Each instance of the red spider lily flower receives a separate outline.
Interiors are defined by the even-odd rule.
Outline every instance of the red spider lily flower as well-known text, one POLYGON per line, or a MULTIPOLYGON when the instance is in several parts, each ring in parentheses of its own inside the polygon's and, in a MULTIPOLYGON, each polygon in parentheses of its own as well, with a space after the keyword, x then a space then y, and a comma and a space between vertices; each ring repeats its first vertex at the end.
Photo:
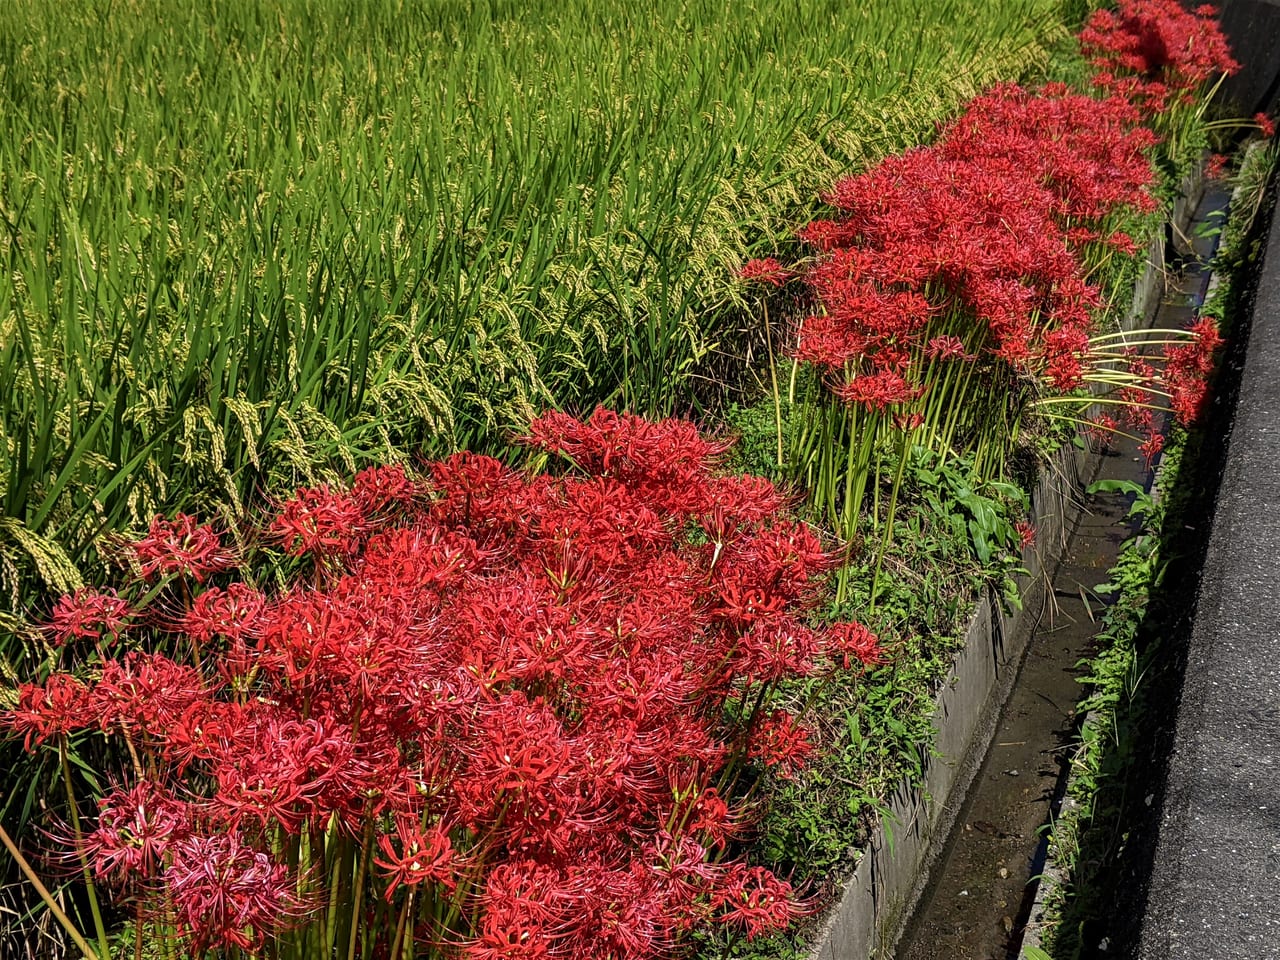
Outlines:
POLYGON ((419 494, 419 486, 410 477, 406 469, 399 465, 366 468, 357 474, 352 485, 352 496, 357 506, 367 518, 372 518, 392 507, 409 505, 419 494))
POLYGON ((932 359, 954 359, 966 361, 972 361, 977 358, 966 351, 963 341, 958 337, 947 335, 938 335, 930 338, 926 343, 925 354, 932 359))
POLYGON ((163 756, 177 774, 183 774, 195 761, 213 761, 236 740, 250 722, 246 706, 210 699, 191 703, 167 728, 162 747, 163 756))
POLYGON ((160 734, 193 704, 207 700, 212 691, 198 671, 193 667, 176 662, 162 655, 131 652, 121 660, 108 660, 103 666, 101 675, 87 698, 87 706, 100 728, 106 730, 116 723, 122 723, 131 729, 160 734))
POLYGON ((448 890, 456 889, 457 860, 447 830, 437 823, 423 831, 417 818, 401 815, 396 817, 396 836, 400 849, 398 854, 390 836, 382 835, 377 839, 383 858, 375 858, 374 863, 388 874, 390 879, 385 892, 385 899, 389 902, 393 899, 397 888, 401 886, 413 886, 425 881, 442 884, 448 890))
POLYGON ((812 364, 828 372, 842 371, 848 363, 868 349, 872 342, 869 338, 844 320, 831 315, 821 315, 806 318, 792 355, 797 361, 812 364))
POLYGON ((189 835, 192 827, 191 811, 189 805, 170 796, 150 781, 141 781, 129 789, 116 789, 99 801, 98 827, 85 837, 84 849, 95 875, 100 879, 123 883, 155 878, 171 844, 189 835))
POLYGON ((1121 231, 1115 231, 1107 236, 1104 241, 1107 246, 1125 255, 1131 255, 1138 252, 1139 246, 1130 235, 1121 231))
POLYGON ((653 422, 633 415, 621 414, 599 407, 584 422, 552 410, 531 422, 527 443, 566 458, 591 475, 615 480, 651 501, 655 508, 682 512, 705 509, 708 472, 713 469, 729 446, 728 442, 704 437, 691 422, 672 419, 653 422))
POLYGON ((1015 522, 1015 529, 1019 539, 1020 546, 1025 549, 1034 545, 1036 541, 1036 529, 1034 525, 1026 520, 1020 520, 1015 522))
POLYGON ((540 924, 530 922, 518 916, 493 914, 486 912, 482 937, 465 945, 463 955, 471 960, 541 960, 552 957, 558 939, 552 935, 540 924))
POLYGON ((804 907, 797 903, 792 886, 763 868, 734 864, 717 887, 712 898, 712 908, 720 912, 716 919, 720 924, 744 927, 749 941, 760 935, 782 931, 797 917, 804 914, 804 907))
POLYGON ((716 613, 727 623, 739 629, 746 629, 756 621, 769 620, 781 614, 787 605, 785 599, 761 588, 748 585, 751 581, 749 577, 744 582, 736 579, 723 584, 720 591, 720 605, 716 613))
POLYGON ((842 668, 848 670, 855 661, 865 667, 874 666, 885 662, 885 655, 879 640, 873 632, 865 626, 856 622, 843 622, 831 626, 825 633, 823 639, 828 655, 841 664, 842 668))
POLYGON ((1274 121, 1264 113, 1260 112, 1254 115, 1253 120, 1258 127, 1262 138, 1267 139, 1274 137, 1276 131, 1274 121))
POLYGON ((268 715, 255 718, 225 742, 211 745, 210 777, 218 788, 213 800, 224 811, 226 820, 235 825, 257 821, 265 827, 276 823, 288 833, 297 833, 302 824, 313 818, 323 823, 335 780, 344 780, 346 789, 364 784, 349 733, 330 718, 304 720, 268 715))
POLYGON ((712 478, 706 483, 708 507, 704 514, 704 525, 715 525, 708 522, 712 516, 732 517, 746 524, 755 524, 782 516, 789 502, 771 481, 761 477, 744 475, 740 476, 712 478))
POLYGON ((479 724, 480 741, 474 745, 475 755, 465 780, 455 786, 468 800, 466 811, 468 820, 486 820, 497 815, 497 810, 506 806, 509 828, 522 813, 532 814, 525 822, 532 830, 538 830, 539 815, 571 813, 575 806, 574 752, 560 722, 543 701, 530 702, 521 691, 509 694, 482 714, 479 724))
MULTIPOLYGON (((720 567, 720 582, 754 590, 787 603, 794 603, 805 606, 816 600, 816 579, 831 568, 833 561, 811 528, 805 524, 778 519, 765 529, 738 533, 732 547, 721 553, 721 560, 732 561, 720 567)), ((774 602, 763 605, 775 609, 779 605, 774 602)))
POLYGON ((1087 437, 1100 446, 1104 447, 1110 444, 1113 436, 1120 432, 1120 424, 1116 419, 1106 414, 1099 414, 1085 426, 1084 431, 1087 437))
POLYGON ((1191 337, 1190 342, 1170 345, 1165 347, 1163 381, 1170 398, 1170 405, 1179 423, 1185 426, 1196 422, 1204 412, 1209 398, 1209 377, 1216 363, 1216 353, 1223 343, 1215 318, 1203 317, 1187 331, 1191 337))
MULTIPOLYGON (((620 888, 631 905, 630 913, 633 919, 632 943, 643 938, 649 951, 659 956, 667 956, 676 944, 676 935, 690 930, 707 915, 706 892, 724 874, 724 866, 714 861, 714 854, 688 834, 676 837, 663 830, 644 846, 641 857, 631 860, 631 869, 624 878, 618 870, 613 872, 620 882, 613 884, 614 891, 620 888), (633 931, 636 919, 645 924, 645 929, 633 931), (646 861, 653 866, 645 870, 641 864, 646 861)), ((714 791, 708 791, 706 797, 720 803, 714 791)))
POLYGON ((737 275, 740 280, 747 283, 754 283, 774 287, 781 287, 791 279, 792 274, 775 258, 758 258, 750 260, 739 269, 737 275))
POLYGON ((54 644, 61 646, 74 639, 91 639, 96 641, 104 638, 117 636, 125 630, 135 615, 129 604, 112 589, 98 590, 83 588, 71 594, 62 596, 55 605, 49 621, 43 628, 54 644))
MULTIPOLYGON (((680 909, 691 905, 683 880, 679 853, 674 857, 655 852, 656 868, 645 869, 633 861, 630 869, 590 865, 584 869, 568 871, 567 881, 581 883, 581 913, 574 919, 575 937, 583 947, 595 943, 599 952, 590 956, 641 957, 670 956, 675 946, 675 932, 686 926, 680 909), (671 860, 677 861, 673 871, 671 860)), ((680 844, 685 849, 696 844, 680 844)))
POLYGON ((1215 153, 1211 155, 1205 169, 1205 176, 1207 179, 1214 180, 1222 179, 1227 173, 1230 159, 1226 154, 1215 153))
POLYGON ((734 666, 742 675, 756 681, 773 682, 791 675, 801 675, 809 672, 820 646, 817 636, 793 617, 782 615, 754 623, 742 636, 735 651, 734 666))
POLYGON ((293 556, 311 555, 319 558, 352 553, 360 537, 367 529, 364 511, 354 495, 322 485, 315 488, 299 488, 293 497, 283 503, 269 529, 270 535, 284 546, 286 552, 293 556))
POLYGON ((736 812, 715 788, 707 788, 699 796, 692 809, 693 815, 689 823, 689 830, 695 835, 700 837, 711 846, 723 848, 731 841, 741 836, 746 826, 740 812, 736 812))
POLYGON ((784 779, 790 779, 805 763, 813 751, 813 745, 809 739, 810 731, 796 722, 793 716, 785 711, 779 710, 756 724, 748 749, 748 756, 761 761, 767 767, 774 768, 776 773, 784 779))
POLYGON ((874 373, 857 376, 838 387, 835 392, 846 403, 870 409, 883 411, 889 407, 917 399, 920 393, 919 389, 913 386, 899 373, 889 370, 882 370, 874 373))
POLYGON ((1143 454, 1147 466, 1150 467, 1158 455, 1164 448, 1164 435, 1158 432, 1151 432, 1139 447, 1139 451, 1143 454))
POLYGON ((565 894, 562 878, 552 868, 530 861, 516 861, 497 865, 489 874, 480 899, 484 909, 479 936, 465 947, 464 956, 478 960, 540 960, 553 956, 558 939, 555 935, 559 928, 569 925, 571 901, 565 894))
POLYGON ((127 547, 139 564, 142 576, 147 579, 175 574, 189 576, 202 583, 208 576, 234 567, 237 561, 235 555, 223 545, 220 537, 210 524, 199 524, 193 517, 180 513, 171 521, 159 516, 153 518, 147 535, 128 544, 127 547))
POLYGON ((197 643, 205 644, 218 637, 234 640, 258 635, 261 618, 267 603, 266 597, 258 590, 245 583, 233 583, 225 591, 216 587, 208 589, 196 597, 189 610, 177 621, 176 627, 197 643))
POLYGON ((416 522, 390 528, 371 537, 365 547, 362 557, 364 574, 375 582, 397 583, 415 590, 438 592, 454 589, 467 581, 468 573, 481 564, 484 554, 475 540, 456 530, 449 530, 432 523, 416 522))
POLYGON ((33 747, 49 740, 86 727, 93 721, 94 716, 84 684, 69 674, 55 673, 43 685, 26 683, 19 685, 17 703, 13 709, 0 714, 0 723, 24 738, 24 749, 31 751, 33 747))
POLYGON ((451 526, 465 526, 479 542, 484 543, 491 537, 509 544, 511 537, 521 538, 528 519, 540 512, 544 486, 530 481, 495 458, 466 452, 462 452, 430 465, 431 486, 436 498, 432 511, 433 518, 451 526))
POLYGON ((170 860, 163 873, 180 929, 188 935, 196 952, 219 946, 232 946, 257 952, 269 936, 284 929, 306 913, 309 907, 298 899, 285 865, 273 863, 268 855, 246 844, 238 835, 233 833, 208 836, 193 835, 176 841, 169 846, 170 860))
POLYGON ((1073 325, 1065 325, 1059 329, 1046 333, 1043 338, 1043 375, 1046 382, 1057 390, 1064 392, 1076 388, 1083 380, 1085 370, 1083 360, 1089 350, 1089 338, 1086 330, 1073 325))

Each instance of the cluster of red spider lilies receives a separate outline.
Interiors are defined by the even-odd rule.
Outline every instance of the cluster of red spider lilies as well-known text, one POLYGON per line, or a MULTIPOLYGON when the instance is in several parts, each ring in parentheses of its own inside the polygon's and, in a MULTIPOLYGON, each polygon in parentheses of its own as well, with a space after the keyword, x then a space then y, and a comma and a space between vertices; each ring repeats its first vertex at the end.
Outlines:
POLYGON ((262 565, 231 550, 211 527, 184 517, 155 521, 146 537, 127 546, 143 579, 128 596, 87 590, 61 600, 46 630, 70 659, 96 648, 98 661, 87 680, 72 670, 23 688, 7 722, 32 748, 92 729, 111 737, 131 761, 83 834, 68 839, 98 884, 172 930, 189 951, 290 943, 299 956, 420 956, 425 948, 471 957, 645 957, 666 954, 694 923, 734 924, 750 935, 783 928, 801 908, 787 882, 725 852, 750 823, 750 785, 769 767, 786 776, 810 751, 806 730, 774 701, 779 681, 876 662, 877 640, 857 623, 816 629, 805 621, 830 563, 813 531, 787 516, 783 499, 767 480, 719 475, 714 464, 724 448, 684 421, 651 422, 600 410, 584 422, 554 412, 534 421, 527 442, 575 465, 564 473, 521 474, 488 457, 463 454, 433 464, 422 481, 395 467, 365 471, 349 489, 299 490, 259 531, 258 542, 294 569, 286 584, 267 589, 235 575, 262 565), (170 654, 112 651, 142 630, 167 631, 170 654))
POLYGON ((799 233, 814 255, 793 272, 773 259, 749 262, 742 272, 743 279, 776 286, 797 278, 814 310, 799 326, 792 357, 814 368, 839 403, 833 409, 846 422, 812 432, 841 436, 854 455, 834 457, 830 471, 811 447, 793 464, 825 487, 847 493, 829 518, 852 538, 864 491, 881 486, 880 470, 892 477, 913 446, 970 457, 979 476, 1001 476, 1025 410, 1037 401, 1101 383, 1122 414, 1097 418, 1099 428, 1137 431, 1149 456, 1161 445, 1153 408, 1168 407, 1185 420, 1201 409, 1218 333, 1207 319, 1188 331, 1158 331, 1157 351, 1132 349, 1096 328, 1103 297, 1096 276, 1109 258, 1137 253, 1139 246, 1123 226, 1157 210, 1152 149, 1198 111, 1209 83, 1237 69, 1210 7, 1187 11, 1174 0, 1122 0, 1117 11, 1097 11, 1080 36, 1094 69, 1092 93, 1054 82, 1033 90, 1004 84, 973 100, 962 115, 942 128, 936 141, 837 182, 824 198, 836 215, 807 224, 799 233))

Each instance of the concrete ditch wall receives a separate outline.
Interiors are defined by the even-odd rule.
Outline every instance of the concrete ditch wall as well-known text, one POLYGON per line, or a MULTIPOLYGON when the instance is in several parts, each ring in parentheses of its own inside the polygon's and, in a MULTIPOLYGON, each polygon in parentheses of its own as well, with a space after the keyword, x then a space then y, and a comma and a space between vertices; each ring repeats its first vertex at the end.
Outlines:
MULTIPOLYGON (((1023 607, 1011 615, 1003 611, 998 598, 989 594, 977 600, 964 646, 936 699, 934 722, 936 734, 931 757, 926 761, 923 790, 902 784, 889 801, 891 824, 878 826, 810 952, 810 960, 866 960, 890 957, 927 886, 933 865, 943 850, 973 779, 980 768, 1046 600, 1043 593, 1062 555, 1079 513, 1079 493, 1092 477, 1097 460, 1073 447, 1065 447, 1040 476, 1030 499, 1039 547, 1024 552, 1023 561, 1031 576, 1021 583, 1023 607)), ((1123 327, 1127 330, 1149 325, 1164 291, 1164 239, 1158 236, 1152 241, 1146 270, 1135 286, 1133 304, 1123 327)), ((1184 183, 1170 220, 1175 238, 1186 230, 1203 188, 1198 171, 1184 183)))
POLYGON ((1060 452, 1053 471, 1042 475, 1033 496, 1033 515, 1042 549, 1028 552, 1023 561, 1034 576, 1024 587, 1022 611, 1009 616, 995 596, 987 595, 978 602, 962 649, 936 700, 934 756, 926 762, 923 792, 902 785, 890 800, 891 828, 879 827, 833 912, 811 957, 815 960, 862 960, 889 954, 927 883, 930 864, 944 845, 971 782, 978 771, 1044 603, 1045 576, 1057 562, 1077 513, 1074 495, 1091 469, 1090 458, 1072 448, 1060 452))

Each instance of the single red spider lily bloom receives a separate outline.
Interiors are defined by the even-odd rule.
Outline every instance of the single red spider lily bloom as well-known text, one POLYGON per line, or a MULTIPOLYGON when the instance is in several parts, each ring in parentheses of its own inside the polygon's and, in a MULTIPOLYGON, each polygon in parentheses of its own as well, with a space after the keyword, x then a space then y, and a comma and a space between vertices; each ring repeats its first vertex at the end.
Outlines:
POLYGON ((792 274, 776 258, 759 258, 750 260, 740 268, 737 275, 740 280, 749 283, 756 283, 767 286, 778 287, 782 286, 791 279, 792 274))
POLYGON ((155 876, 171 843, 189 834, 192 825, 189 805, 171 797, 161 788, 147 781, 141 781, 132 788, 115 790, 99 801, 98 828, 85 837, 84 850, 98 879, 124 881, 147 879, 155 876))
POLYGON ((348 554, 354 550, 367 527, 365 514, 354 495, 322 485, 316 488, 299 488, 295 496, 284 502, 269 528, 269 534, 284 546, 286 552, 293 556, 313 555, 318 557, 348 554))
POLYGON ((1084 429, 1085 434, 1096 443, 1104 446, 1110 443, 1113 436, 1120 432, 1120 424, 1115 418, 1105 414, 1101 414, 1089 422, 1084 429))
POLYGON ((1131 255, 1137 252, 1140 248, 1134 239, 1128 234, 1122 231, 1115 231, 1106 238, 1105 242, 1107 246, 1123 254, 1131 255))
POLYGON ((177 622, 177 627, 195 642, 201 644, 207 643, 217 636, 233 640, 257 636, 267 601, 262 593, 246 583, 233 583, 225 591, 215 587, 208 589, 197 597, 190 608, 177 622))
POLYGON ((883 411, 896 404, 912 401, 921 395, 922 389, 908 382, 901 374, 891 370, 881 370, 875 373, 857 376, 836 388, 835 394, 850 405, 857 405, 869 410, 883 411))
POLYGON ((702 836, 711 845, 722 848, 730 841, 742 835, 744 827, 741 816, 732 809, 715 788, 706 788, 699 797, 694 806, 689 828, 693 834, 702 836))
POLYGON ((1068 243, 1074 246, 1084 246, 1099 240, 1099 233, 1095 230, 1088 227, 1076 226, 1069 229, 1066 234, 1066 239, 1068 243))
POLYGON ((1208 179, 1220 179, 1226 174, 1230 158, 1224 154, 1215 153, 1211 155, 1205 169, 1205 177, 1208 179))
POLYGON ((357 505, 366 516, 371 517, 397 505, 409 505, 419 493, 418 485, 411 479, 403 466, 392 465, 379 467, 370 467, 358 473, 352 486, 352 495, 357 505))
POLYGON ((1036 530, 1033 524, 1026 520, 1019 520, 1015 522, 1015 530, 1018 535, 1021 548, 1027 548, 1033 546, 1036 540, 1036 530))
POLYGON ((825 633, 825 644, 829 655, 840 662, 844 670, 849 668, 855 661, 866 667, 874 666, 885 662, 885 655, 878 639, 872 631, 862 624, 855 622, 846 622, 833 625, 825 633))
POLYGON ((470 960, 544 960, 553 956, 551 951, 556 941, 541 925, 516 917, 493 917, 486 913, 485 930, 480 938, 466 945, 463 955, 470 960))
POLYGON ((569 925, 570 918, 564 878, 561 871, 533 861, 519 860, 498 864, 488 874, 479 898, 484 907, 480 935, 465 947, 464 956, 478 960, 540 960, 551 956, 560 939, 555 932, 569 925))
POLYGON ((193 703, 206 701, 214 691, 195 668, 159 654, 151 654, 134 651, 117 660, 108 660, 103 664, 102 672, 89 697, 89 708, 102 729, 106 729, 113 723, 121 720, 145 730, 161 732, 193 703))
POLYGON ((43 628, 55 645, 62 645, 73 639, 86 639, 99 640, 106 636, 117 636, 122 633, 134 616, 134 612, 126 601, 119 597, 115 591, 110 589, 99 591, 84 588, 58 599, 48 623, 43 628))
POLYGON ((1139 451, 1143 454, 1147 466, 1150 467, 1159 453, 1164 449, 1164 436, 1158 432, 1152 432, 1147 438, 1139 447, 1139 451))
POLYGON ((749 941, 760 935, 783 930, 796 918, 805 912, 804 907, 796 902, 792 886, 765 868, 734 864, 712 895, 711 908, 722 912, 715 918, 719 924, 745 927, 749 941))
POLYGON ((930 338, 926 345, 925 354, 932 359, 956 359, 966 361, 972 361, 977 358, 966 351, 963 341, 958 337, 947 335, 941 335, 930 338))
POLYGON ((778 775, 788 780, 804 765, 814 748, 809 738, 810 732, 808 728, 796 723, 794 717, 785 711, 778 710, 757 723, 749 744, 748 757, 760 760, 767 767, 775 768, 778 775))
POLYGON ((234 833, 209 836, 189 836, 170 845, 171 859, 164 872, 164 881, 172 899, 179 929, 188 935, 197 954, 211 947, 232 946, 255 951, 272 935, 279 932, 306 913, 308 908, 295 894, 296 885, 284 865, 273 863, 266 853, 256 850, 234 833))
MULTIPOLYGON (((1224 341, 1219 331, 1219 321, 1213 316, 1204 316, 1189 328, 1189 332, 1196 338, 1197 351, 1200 357, 1210 357, 1223 345, 1224 341)), ((1201 362, 1201 371, 1205 373, 1212 372, 1212 362, 1206 364, 1201 362)))
POLYGON ((126 545, 140 565, 142 576, 147 579, 175 574, 190 576, 198 582, 203 582, 208 576, 234 567, 237 561, 234 553, 224 546, 211 524, 199 524, 193 517, 179 513, 171 521, 159 516, 153 518, 147 535, 126 545))
POLYGON ((756 621, 770 619, 782 613, 787 604, 785 599, 770 591, 747 585, 732 580, 724 584, 721 590, 720 605, 715 613, 731 624, 744 627, 756 621))
POLYGON ((0 723, 24 738, 24 749, 28 751, 52 738, 84 728, 93 722, 93 712, 85 685, 69 674, 60 673, 51 675, 44 685, 24 683, 19 686, 16 707, 0 715, 0 723))
POLYGON ((1273 137, 1276 131, 1274 121, 1264 113, 1258 112, 1253 118, 1259 129, 1262 138, 1269 139, 1273 137))
POLYGON ((388 903, 392 900, 399 885, 414 886, 425 881, 439 883, 449 890, 456 889, 456 869, 458 862, 448 832, 437 823, 423 831, 416 816, 400 815, 396 819, 396 838, 400 849, 398 853, 392 838, 385 834, 378 837, 378 844, 383 856, 374 860, 375 865, 387 873, 390 879, 384 895, 388 903))
POLYGON ((735 666, 742 674, 758 681, 773 682, 787 676, 808 673, 820 645, 814 633, 793 617, 783 615, 762 620, 753 624, 740 638, 735 657, 735 666))
POLYGON ((569 459, 580 468, 592 475, 618 479, 629 486, 642 479, 660 479, 687 480, 689 471, 695 476, 713 467, 729 447, 729 443, 704 437, 693 423, 673 418, 654 422, 641 417, 598 407, 585 422, 558 411, 550 411, 532 421, 525 442, 569 459))

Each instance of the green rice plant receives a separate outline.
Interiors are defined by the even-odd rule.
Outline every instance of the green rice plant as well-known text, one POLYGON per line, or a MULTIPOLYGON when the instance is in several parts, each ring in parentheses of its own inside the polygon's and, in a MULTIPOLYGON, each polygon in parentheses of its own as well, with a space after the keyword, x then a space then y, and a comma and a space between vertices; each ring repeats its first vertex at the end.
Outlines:
POLYGON ((832 0, 759 3, 662 2, 642 10, 575 0, 490 3, 304 0, 186 6, 172 1, 18 0, 0 9, 0 219, 0 383, 0 577, 9 609, 18 613, 40 587, 60 591, 76 586, 101 534, 177 508, 221 510, 233 521, 263 491, 324 479, 333 468, 467 447, 495 449, 538 407, 613 404, 660 414, 720 403, 726 358, 748 336, 729 274, 751 249, 785 247, 811 196, 835 174, 911 144, 985 84, 1039 67, 1061 29, 1055 0, 954 0, 924 7, 897 0, 858 10, 832 0))

